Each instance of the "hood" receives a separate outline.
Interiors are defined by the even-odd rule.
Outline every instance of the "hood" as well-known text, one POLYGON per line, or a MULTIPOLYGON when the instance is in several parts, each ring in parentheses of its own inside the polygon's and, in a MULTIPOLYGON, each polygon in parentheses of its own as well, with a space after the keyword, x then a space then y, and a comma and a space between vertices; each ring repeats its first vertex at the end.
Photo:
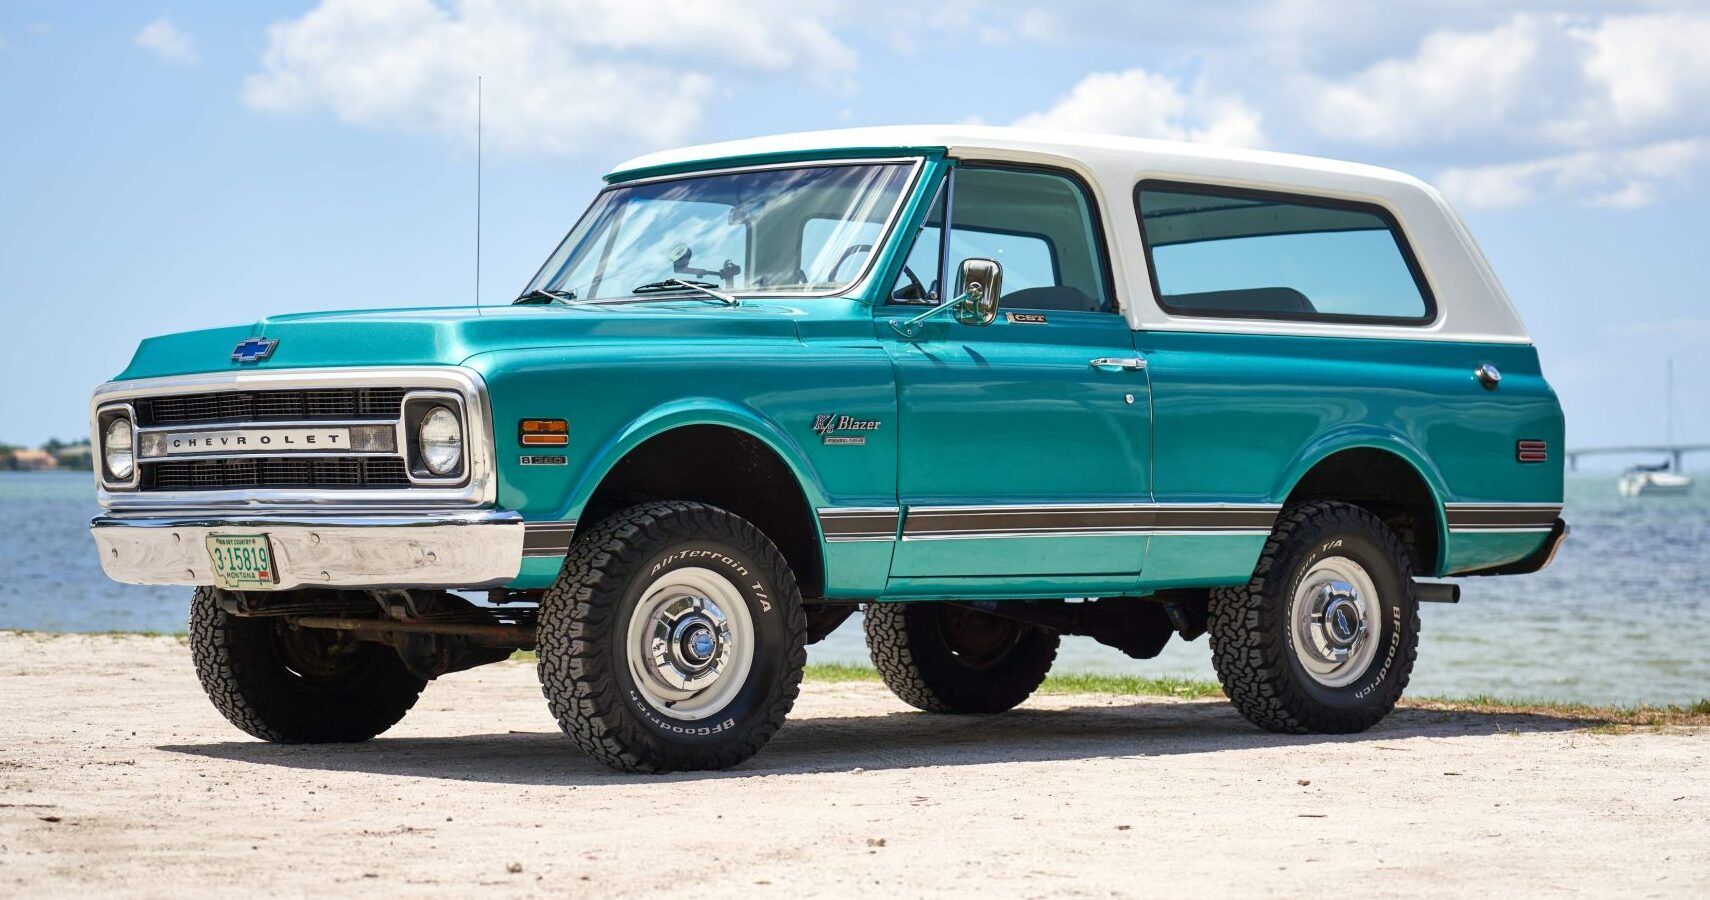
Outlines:
POLYGON ((746 301, 739 307, 722 307, 694 300, 676 299, 612 305, 458 307, 322 312, 264 318, 253 325, 206 329, 150 338, 142 342, 126 370, 116 380, 240 370, 393 365, 457 365, 475 355, 496 350, 566 346, 581 343, 639 340, 699 342, 709 340, 798 340, 797 320, 807 314, 800 306, 782 300, 746 301), (236 345, 253 336, 277 341, 269 357, 260 362, 242 363, 231 360, 236 345))

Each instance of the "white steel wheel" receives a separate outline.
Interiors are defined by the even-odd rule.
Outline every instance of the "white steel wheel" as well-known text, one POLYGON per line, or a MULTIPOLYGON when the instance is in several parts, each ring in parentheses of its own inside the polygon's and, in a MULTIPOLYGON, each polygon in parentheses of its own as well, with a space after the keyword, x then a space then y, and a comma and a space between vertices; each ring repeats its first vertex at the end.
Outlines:
POLYGON ((663 716, 684 721, 699 721, 721 712, 744 686, 753 663, 756 639, 753 619, 740 591, 727 577, 710 569, 695 567, 667 571, 644 590, 630 617, 625 648, 629 670, 636 689, 646 703, 663 716))
POLYGON ((1380 644, 1382 626, 1377 589, 1370 574, 1358 563, 1344 556, 1331 556, 1318 560, 1299 581, 1289 607, 1290 644, 1299 664, 1309 677, 1326 687, 1337 688, 1353 683, 1367 672, 1380 644))

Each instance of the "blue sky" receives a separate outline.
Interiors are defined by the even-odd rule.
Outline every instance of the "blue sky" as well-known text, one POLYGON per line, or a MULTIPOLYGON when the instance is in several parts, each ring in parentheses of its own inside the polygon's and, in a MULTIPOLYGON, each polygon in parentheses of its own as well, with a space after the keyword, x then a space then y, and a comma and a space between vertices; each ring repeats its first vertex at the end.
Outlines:
POLYGON ((1710 9, 1679 2, 1365 3, 1247 0, 1211 5, 1090 0, 1041 6, 983 0, 838 4, 813 0, 583 0, 521 3, 385 0, 309 3, 59 3, 0 0, 0 441, 27 442, 84 434, 88 391, 119 369, 142 336, 309 309, 464 303, 473 296, 473 76, 485 77, 487 128, 482 298, 502 303, 516 292, 582 210, 609 165, 653 148, 792 130, 909 122, 1014 123, 1257 146, 1393 165, 1441 185, 1463 212, 1528 323, 1568 412, 1572 443, 1597 444, 1661 439, 1663 360, 1677 361, 1677 435, 1710 442, 1710 243, 1703 224, 1710 164, 1710 9))

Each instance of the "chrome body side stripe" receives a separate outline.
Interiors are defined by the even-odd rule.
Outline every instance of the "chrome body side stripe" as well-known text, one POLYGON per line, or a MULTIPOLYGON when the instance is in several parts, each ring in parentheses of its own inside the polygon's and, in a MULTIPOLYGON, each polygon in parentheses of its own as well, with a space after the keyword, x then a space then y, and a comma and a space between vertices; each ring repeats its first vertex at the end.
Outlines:
POLYGON ((567 554, 575 532, 576 521, 566 522, 530 522, 525 524, 523 554, 524 558, 535 557, 561 557, 567 554))

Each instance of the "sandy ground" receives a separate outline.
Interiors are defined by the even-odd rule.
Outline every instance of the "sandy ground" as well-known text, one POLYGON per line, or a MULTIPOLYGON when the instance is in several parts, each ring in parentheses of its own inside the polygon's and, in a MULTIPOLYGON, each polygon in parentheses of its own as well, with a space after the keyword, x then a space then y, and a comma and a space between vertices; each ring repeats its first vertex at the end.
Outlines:
POLYGON ((1225 704, 1111 696, 1043 697, 1010 714, 980 720, 912 713, 875 684, 808 684, 791 722, 762 755, 734 772, 653 777, 619 776, 584 759, 554 731, 528 664, 492 666, 437 681, 399 728, 364 746, 286 747, 255 742, 228 727, 201 695, 184 646, 169 638, 0 635, 0 896, 244 894, 474 894, 837 896, 991 895, 995 896, 1464 895, 1710 896, 1710 735, 1704 728, 1600 734, 1552 716, 1405 711, 1354 738, 1276 737, 1252 729, 1225 704))

